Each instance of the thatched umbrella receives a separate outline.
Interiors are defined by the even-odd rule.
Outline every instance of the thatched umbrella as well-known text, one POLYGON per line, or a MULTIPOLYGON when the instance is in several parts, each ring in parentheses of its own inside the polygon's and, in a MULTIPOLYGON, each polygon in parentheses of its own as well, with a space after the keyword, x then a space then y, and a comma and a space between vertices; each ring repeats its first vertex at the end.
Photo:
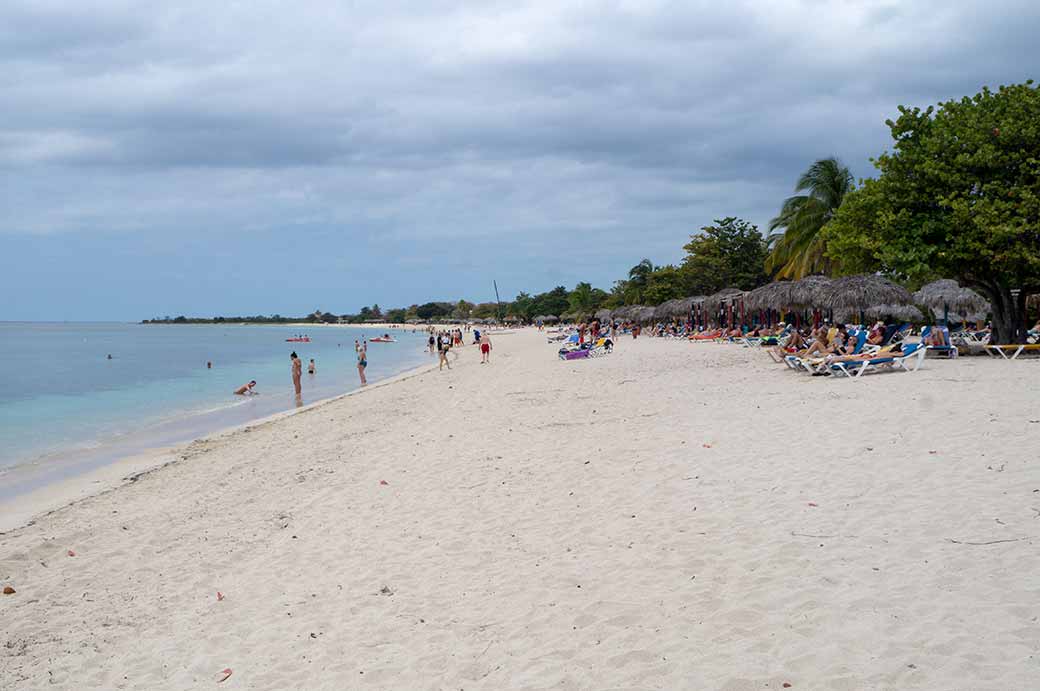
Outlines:
POLYGON ((610 321, 611 317, 611 311, 602 307, 601 309, 597 310, 594 315, 596 319, 602 323, 610 321))
POLYGON ((632 320, 637 319, 638 311, 642 309, 642 305, 626 305, 614 311, 613 316, 614 316, 623 320, 632 320))
POLYGON ((913 303, 912 296, 903 288, 880 276, 873 274, 860 274, 836 279, 825 288, 820 290, 819 306, 835 310, 863 311, 881 305, 905 305, 913 303))
POLYGON ((710 313, 714 313, 718 311, 722 305, 737 296, 742 295, 745 291, 735 288, 725 288, 718 292, 705 298, 702 303, 705 310, 710 313))
POLYGON ((778 281, 764 285, 749 292, 745 297, 745 306, 751 310, 778 309, 786 307, 789 299, 789 289, 792 284, 788 281, 778 281))
POLYGON ((542 318, 544 322, 558 322, 560 318, 556 316, 551 314, 547 314, 549 315, 546 315, 542 318))
POLYGON ((991 309, 988 301, 976 292, 961 286, 955 281, 950 279, 940 279, 924 286, 913 295, 916 302, 927 307, 937 314, 942 311, 945 322, 951 310, 959 314, 978 313, 986 313, 991 309))
POLYGON ((648 323, 654 321, 655 317, 656 308, 648 306, 643 306, 638 309, 635 314, 635 319, 641 323, 648 323))
POLYGON ((782 307, 799 308, 810 308, 822 306, 826 293, 833 281, 826 277, 818 275, 811 275, 796 281, 787 283, 779 288, 782 307))
POLYGON ((675 315, 677 308, 677 303, 681 301, 677 299, 672 299, 662 303, 655 308, 654 318, 658 320, 668 319, 675 315))
POLYGON ((918 306, 911 304, 883 304, 874 306, 861 310, 846 308, 839 309, 835 313, 836 320, 840 322, 858 322, 862 317, 871 319, 887 317, 891 317, 905 322, 920 323, 925 320, 925 315, 918 306))

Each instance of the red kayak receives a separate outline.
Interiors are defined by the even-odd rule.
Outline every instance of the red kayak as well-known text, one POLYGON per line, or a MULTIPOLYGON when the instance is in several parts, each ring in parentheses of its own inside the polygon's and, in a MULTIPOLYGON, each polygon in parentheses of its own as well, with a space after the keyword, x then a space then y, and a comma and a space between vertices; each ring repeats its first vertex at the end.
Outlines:
POLYGON ((391 343, 396 342, 393 338, 385 338, 377 337, 375 338, 369 339, 369 343, 391 343))
POLYGON ((311 338, 292 338, 288 339, 284 339, 288 342, 310 342, 311 338))

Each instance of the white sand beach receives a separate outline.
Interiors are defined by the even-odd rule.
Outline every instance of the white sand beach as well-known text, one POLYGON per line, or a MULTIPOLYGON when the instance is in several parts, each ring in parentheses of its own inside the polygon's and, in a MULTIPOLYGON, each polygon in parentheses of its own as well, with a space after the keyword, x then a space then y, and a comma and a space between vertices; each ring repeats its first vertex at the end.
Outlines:
POLYGON ((1040 361, 929 360, 920 372, 870 375, 855 381, 807 377, 771 363, 764 353, 731 345, 626 337, 607 358, 562 363, 540 332, 493 335, 492 364, 480 365, 476 348, 463 349, 451 372, 431 371, 167 452, 168 465, 0 535, 0 584, 17 592, 0 596, 0 689, 667 689, 930 689, 999 690, 1037 688, 1040 667, 1040 361))

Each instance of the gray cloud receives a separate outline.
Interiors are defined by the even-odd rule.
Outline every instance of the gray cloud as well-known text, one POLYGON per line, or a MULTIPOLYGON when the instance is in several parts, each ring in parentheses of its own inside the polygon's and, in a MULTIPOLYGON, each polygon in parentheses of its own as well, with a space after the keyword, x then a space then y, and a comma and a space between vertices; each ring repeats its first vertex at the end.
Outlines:
POLYGON ((473 247, 473 262, 489 264, 514 251, 531 268, 562 254, 592 274, 551 280, 607 279, 643 255, 674 261, 688 233, 722 215, 741 215, 764 225, 809 161, 838 154, 860 175, 870 174, 868 159, 888 146, 884 122, 901 103, 923 105, 1034 76, 1040 7, 1032 2, 746 2, 326 3, 299 5, 260 1, 237 6, 197 1, 149 4, 101 0, 87 4, 7 2, 0 9, 0 208, 3 234, 132 233, 155 239, 207 231, 242 236, 289 227, 323 243, 318 227, 398 248, 398 255, 434 237, 445 242, 494 236, 495 254, 473 247))

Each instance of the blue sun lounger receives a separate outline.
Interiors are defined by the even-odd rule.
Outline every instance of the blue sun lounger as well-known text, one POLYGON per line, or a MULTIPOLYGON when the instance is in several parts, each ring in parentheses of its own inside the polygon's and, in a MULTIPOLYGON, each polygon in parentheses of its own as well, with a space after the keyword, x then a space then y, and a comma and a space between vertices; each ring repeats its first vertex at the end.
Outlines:
MULTIPOLYGON (((956 346, 951 345, 951 340, 948 328, 944 326, 934 327, 939 329, 942 335, 945 345, 928 345, 927 350, 952 358, 958 356, 958 350, 956 346)), ((933 327, 927 326, 922 330, 921 337, 922 344, 930 335, 933 327)))

